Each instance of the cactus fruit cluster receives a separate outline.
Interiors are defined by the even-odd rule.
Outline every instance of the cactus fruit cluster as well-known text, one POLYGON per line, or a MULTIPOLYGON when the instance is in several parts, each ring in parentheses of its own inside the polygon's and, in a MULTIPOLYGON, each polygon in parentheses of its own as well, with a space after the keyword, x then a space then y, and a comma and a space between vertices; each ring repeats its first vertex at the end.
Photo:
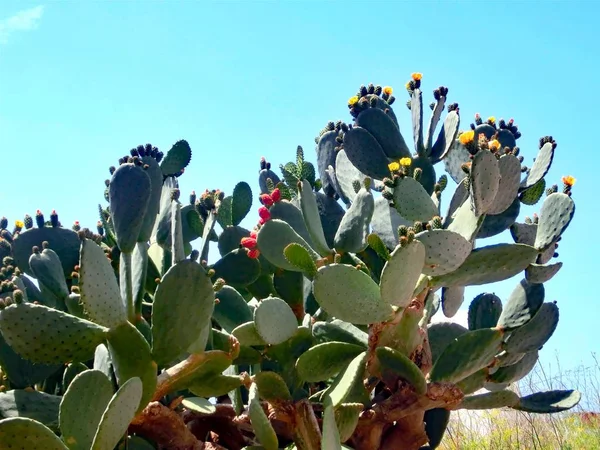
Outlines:
POLYGON ((350 448, 364 450, 437 448, 453 410, 507 407, 541 414, 568 410, 580 401, 580 393, 570 390, 542 392, 520 397, 509 387, 533 369, 541 349, 556 329, 560 313, 555 301, 546 301, 544 283, 559 273, 562 263, 552 261, 558 242, 574 215, 573 177, 564 177, 563 188, 545 185, 557 143, 550 137, 542 137, 534 164, 528 169, 516 143, 521 134, 513 121, 476 119, 462 132, 458 104, 447 104, 447 87, 435 88, 431 116, 425 129, 420 74, 414 73, 406 86, 413 133, 399 130, 391 87, 364 86, 347 102, 352 122, 329 122, 316 138, 316 168, 298 147, 295 161, 280 166, 280 177, 262 157, 257 190, 240 181, 230 194, 211 188, 182 201, 178 180, 193 157, 187 141, 178 141, 165 155, 152 145, 138 146, 111 168, 105 191, 107 206, 99 205, 98 230, 62 227, 54 211, 47 222, 41 212, 17 222, 11 233, 6 218, 0 221, 1 290, 0 297, 0 449, 17 448, 59 450, 248 448, 313 450, 350 448), (436 312, 452 318, 465 300, 465 287, 505 280, 520 276, 509 299, 485 291, 470 302, 467 328, 452 322, 431 322, 436 312), (534 205, 540 202, 539 215, 518 222, 521 204, 534 205), (514 242, 486 245, 485 239, 508 230, 514 242), (251 230, 240 225, 254 207, 258 209, 257 225, 251 230), (457 186, 441 209, 449 175, 457 186), (210 247, 221 255, 209 264, 210 247), (436 164, 448 173, 438 178, 436 164))

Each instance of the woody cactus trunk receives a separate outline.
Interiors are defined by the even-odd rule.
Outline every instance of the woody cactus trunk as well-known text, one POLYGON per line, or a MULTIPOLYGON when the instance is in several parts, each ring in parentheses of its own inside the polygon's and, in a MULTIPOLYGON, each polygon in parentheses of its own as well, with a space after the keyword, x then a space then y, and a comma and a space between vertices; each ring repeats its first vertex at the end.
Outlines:
POLYGON ((364 450, 437 448, 453 410, 507 407, 540 414, 567 410, 579 403, 580 393, 570 390, 542 392, 520 397, 509 387, 533 369, 541 348, 555 331, 560 314, 556 302, 546 301, 544 283, 560 272, 562 262, 552 262, 558 242, 574 215, 573 177, 564 177, 562 190, 545 182, 557 144, 551 137, 542 137, 532 168, 525 167, 516 143, 520 133, 514 122, 476 117, 469 130, 461 132, 458 104, 446 105, 447 87, 435 88, 429 125, 425 128, 420 73, 406 84, 413 136, 398 127, 391 87, 364 86, 347 102, 353 123, 329 122, 316 139, 316 168, 298 147, 295 161, 281 166, 279 176, 263 157, 256 189, 240 181, 229 195, 214 189, 183 202, 177 183, 193 156, 187 141, 178 141, 165 155, 151 145, 136 147, 111 170, 105 193, 108 207, 99 206, 97 230, 63 227, 54 211, 47 222, 40 210, 9 231, 6 218, 1 221, 0 367, 2 371, 0 401, 0 449, 17 448, 59 450, 249 448, 310 450, 351 448, 364 450), (465 288, 517 277, 516 286, 508 299, 484 291, 470 302, 467 328, 455 323, 431 323, 436 312, 452 318, 464 301, 465 288), (457 185, 443 210, 440 203, 449 179, 435 173, 438 162, 457 185), (520 206, 539 203, 539 215, 518 222, 520 206), (258 206, 258 223, 252 231, 240 225, 252 208, 258 206), (485 239, 509 230, 514 242, 485 245, 485 239), (208 264, 210 246, 221 255, 208 264))

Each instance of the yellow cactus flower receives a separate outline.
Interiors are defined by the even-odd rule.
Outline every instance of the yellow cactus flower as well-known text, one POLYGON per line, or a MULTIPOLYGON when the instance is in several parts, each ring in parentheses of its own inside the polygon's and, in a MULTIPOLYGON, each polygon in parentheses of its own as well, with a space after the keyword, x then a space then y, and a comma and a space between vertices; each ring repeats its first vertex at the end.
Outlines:
POLYGON ((495 124, 496 120, 494 116, 491 116, 486 120, 492 124, 495 124))
POLYGON ((391 96, 393 92, 393 88, 389 86, 387 86, 383 88, 383 92, 389 96, 391 96))
POLYGON ((420 73, 412 73, 411 76, 414 81, 420 81, 422 78, 422 74, 420 73))
POLYGON ((354 106, 359 100, 358 96, 352 96, 348 101, 348 105, 350 106, 354 106))
POLYGON ((388 167, 390 171, 394 172, 400 169, 400 164, 397 162, 393 162, 389 164, 388 163, 388 167))
POLYGON ((460 134, 459 139, 460 143, 466 146, 474 140, 474 132, 475 131, 471 130, 470 131, 464 132, 460 134))
POLYGON ((406 166, 406 167, 411 165, 412 161, 412 159, 408 157, 404 157, 406 158, 401 158, 399 162, 401 166, 406 166))
POLYGON ((405 84, 405 87, 407 90, 411 89, 411 83, 410 81, 405 84))
POLYGON ((488 146, 489 149, 493 151, 497 151, 500 150, 501 146, 500 142, 498 140, 494 139, 494 140, 489 141, 488 146))
POLYGON ((16 220, 15 222, 15 226, 18 228, 23 228, 24 226, 24 222, 19 220, 16 220))
POLYGON ((574 177, 569 175, 570 176, 563 176, 562 179, 563 183, 567 186, 571 187, 575 184, 576 180, 574 177))

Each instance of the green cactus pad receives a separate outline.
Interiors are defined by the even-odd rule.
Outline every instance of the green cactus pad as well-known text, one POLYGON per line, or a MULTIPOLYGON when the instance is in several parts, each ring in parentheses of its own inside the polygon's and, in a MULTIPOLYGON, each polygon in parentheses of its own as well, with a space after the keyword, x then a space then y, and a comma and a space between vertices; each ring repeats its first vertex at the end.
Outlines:
POLYGON ((528 245, 533 246, 535 242, 537 230, 537 224, 518 223, 514 223, 510 228, 511 235, 516 243, 519 243, 528 245))
POLYGON ((121 252, 128 253, 132 252, 139 237, 150 198, 151 186, 150 178, 141 167, 127 162, 118 167, 111 177, 109 188, 109 199, 111 214, 111 220, 115 231, 117 243, 121 252))
POLYGON ((557 413, 571 409, 579 404, 581 397, 581 392, 574 390, 555 390, 551 391, 539 392, 521 398, 518 404, 512 408, 525 412, 536 413, 557 413))
POLYGON ((76 376, 64 395, 61 402, 59 419, 62 439, 71 450, 87 450, 91 448, 98 427, 105 411, 114 393, 111 381, 99 370, 88 370, 76 376))
POLYGON ((113 379, 113 369, 112 359, 108 348, 105 344, 101 344, 97 346, 94 355, 94 361, 93 368, 100 371, 109 378, 113 379))
POLYGON ((232 208, 233 196, 228 196, 223 198, 218 209, 217 221, 222 228, 225 228, 233 225, 232 220, 232 208))
POLYGON ((437 359, 443 352, 448 345, 457 338, 469 331, 461 325, 457 323, 447 322, 439 322, 429 325, 428 330, 428 335, 430 347, 431 348, 432 360, 435 363, 437 359))
POLYGON ((425 247, 420 241, 414 241, 404 247, 398 246, 391 254, 390 260, 386 262, 381 275, 381 280, 379 284, 381 299, 388 304, 402 308, 409 305, 413 297, 413 292, 421 274, 425 259, 425 247))
POLYGON ((79 286, 81 291, 81 301, 88 316, 95 322, 103 326, 110 328, 116 327, 127 320, 125 306, 121 298, 119 287, 113 268, 102 248, 92 240, 86 238, 81 242, 79 286))
POLYGON ((364 346, 337 341, 318 344, 302 354, 296 363, 296 368, 300 377, 305 381, 310 382, 315 382, 324 381, 336 375, 348 365, 354 358, 365 350, 364 346))
MULTIPOLYGON (((340 442, 345 442, 351 437, 355 430, 359 420, 360 414, 364 410, 364 405, 361 403, 341 403, 335 410, 335 419, 338 430, 339 430, 340 442)), ((343 449, 348 447, 342 446, 343 449)))
POLYGON ((426 253, 425 264, 423 268, 423 273, 427 275, 443 275, 457 269, 466 259, 472 250, 472 244, 460 234, 450 230, 432 229, 416 234, 415 238, 425 246, 426 253))
POLYGON ((447 226, 448 230, 453 231, 459 234, 472 243, 477 236, 485 218, 485 216, 478 216, 473 212, 470 201, 465 201, 456 211, 451 221, 447 226))
POLYGON ((516 329, 528 323, 540 308, 544 300, 545 294, 545 290, 543 284, 534 284, 529 282, 525 279, 522 279, 512 292, 498 320, 497 328, 501 329, 510 330, 516 329))
POLYGON ((253 320, 253 315, 252 311, 243 297, 233 287, 225 286, 214 294, 218 300, 214 307, 213 317, 224 330, 230 333, 238 326, 242 324, 253 320))
POLYGON ((432 278, 432 283, 436 286, 465 286, 486 284, 504 280, 512 277, 522 271, 533 262, 537 254, 537 250, 533 247, 521 244, 495 244, 474 250, 460 267, 455 271, 448 274, 432 278))
POLYGON ((19 417, 8 418, 0 421, 0 443, 2 449, 43 450, 69 450, 56 435, 56 434, 39 422, 31 419, 19 417))
POLYGON ((296 333, 298 325, 297 319, 289 305, 283 300, 276 297, 270 297, 261 301, 254 312, 254 322, 258 333, 267 344, 274 345, 279 344, 286 341, 296 333))
POLYGON ((331 264, 320 268, 313 282, 313 293, 320 306, 329 314, 339 319, 360 325, 384 321, 392 317, 392 307, 382 299, 378 285, 368 275, 352 266, 341 264, 331 264))
POLYGON ((575 203, 569 195, 557 192, 547 196, 542 204, 540 212, 537 232, 534 246, 541 251, 550 247, 564 232, 573 218, 575 211, 575 203))
POLYGON ((446 430, 451 414, 449 410, 442 408, 437 408, 426 411, 424 415, 425 429, 426 434, 429 440, 429 449, 434 450, 439 447, 446 430))
POLYGON ((367 176, 355 167, 350 160, 344 150, 340 150, 337 154, 336 161, 335 175, 341 191, 343 195, 348 198, 351 203, 355 199, 356 193, 353 188, 353 184, 355 181, 359 181, 361 185, 364 185, 364 181, 367 176))
POLYGON ((514 224, 520 212, 521 203, 519 199, 515 197, 512 204, 503 213, 496 215, 486 214, 481 226, 476 235, 476 239, 482 239, 495 236, 510 228, 511 225, 514 224))
POLYGON ((40 305, 25 303, 19 305, 13 304, 0 312, 0 330, 9 345, 23 357, 33 362, 50 364, 65 363, 72 361, 86 361, 93 356, 96 346, 103 342, 107 335, 107 329, 89 321, 77 318, 69 314, 40 305))
POLYGON ((414 145, 415 150, 420 154, 424 150, 423 135, 423 113, 422 106, 423 108, 422 93, 419 88, 412 90, 410 102, 410 107, 412 118, 412 122, 414 145))
POLYGON ((296 268, 301 270, 308 278, 313 279, 317 272, 317 268, 315 263, 308 250, 300 244, 292 243, 285 247, 284 252, 285 259, 296 268))
POLYGON ((313 246, 312 239, 304 221, 302 213, 298 206, 287 200, 281 200, 275 204, 270 208, 270 212, 272 219, 278 219, 288 223, 296 233, 302 237, 311 247, 313 246))
POLYGON ((102 415, 98 428, 93 440, 91 450, 113 450, 118 443, 122 438, 135 415, 142 397, 142 381, 138 378, 131 378, 115 393, 102 415))
POLYGON ((240 244, 242 238, 250 236, 250 231, 246 229, 239 226, 229 226, 224 228, 222 233, 219 235, 218 244, 219 253, 222 257, 235 249, 239 248, 240 244))
POLYGON ((302 180, 301 184, 301 188, 298 193, 300 201, 301 209, 305 223, 316 249, 322 256, 326 256, 332 252, 326 241, 322 225, 316 198, 311 185, 307 180, 302 180))
POLYGON ((75 266, 78 264, 79 258, 80 241, 77 233, 69 229, 54 227, 46 227, 42 228, 32 228, 19 233, 14 239, 12 243, 12 254, 15 260, 17 267, 23 272, 31 276, 35 276, 29 265, 29 260, 34 246, 41 248, 44 241, 48 242, 49 246, 58 256, 62 265, 63 271, 66 278, 70 279, 75 266))
POLYGON ((419 368, 407 357, 401 353, 389 347, 380 347, 375 350, 382 372, 388 371, 392 372, 394 376, 398 376, 408 382, 414 388, 416 393, 423 396, 427 391, 427 383, 423 374, 419 368))
POLYGON ((162 172, 165 177, 174 176, 178 176, 187 166, 191 160, 192 152, 188 142, 184 140, 178 140, 167 153, 161 162, 160 165, 162 172))
POLYGON ((409 177, 405 177, 399 181, 397 186, 393 188, 393 193, 394 203, 397 210, 402 217, 410 221, 428 221, 433 217, 439 214, 438 209, 425 189, 421 184, 413 178, 409 177))
POLYGON ((468 377, 462 380, 455 385, 463 392, 464 395, 468 395, 476 392, 483 388, 485 384, 489 374, 489 368, 484 368, 474 373, 468 377))
POLYGON ((239 182, 234 188, 232 197, 231 210, 231 221, 233 226, 237 226, 246 217, 252 206, 252 191, 247 182, 239 182))
POLYGON ((414 225, 414 223, 401 217, 397 210, 391 206, 389 201, 382 197, 378 197, 375 201, 374 213, 371 222, 372 231, 381 238, 388 249, 394 249, 397 245, 399 241, 398 228, 402 225, 409 227, 414 225))
POLYGON ((42 364, 36 364, 22 357, 11 348, 0 332, 0 366, 10 382, 13 388, 24 388, 42 382, 60 369, 63 365, 59 364, 48 365, 42 364))
POLYGON ((514 331, 507 340, 505 347, 507 352, 516 353, 526 353, 540 349, 550 338, 556 329, 559 319, 559 310, 555 303, 546 302, 542 304, 538 311, 528 323, 514 331))
POLYGON ((201 397, 215 397, 225 395, 234 390, 239 388, 242 384, 242 380, 239 376, 223 375, 215 373, 198 377, 189 385, 188 389, 195 395, 201 397))
POLYGON ((450 111, 447 115, 441 128, 436 141, 431 148, 430 158, 434 163, 445 158, 445 157, 450 150, 458 134, 460 123, 460 118, 456 111, 450 111))
POLYGON ((57 298, 63 300, 69 295, 69 291, 65 279, 61 262, 57 254, 51 248, 46 248, 37 253, 32 253, 29 261, 29 265, 36 279, 57 298))
POLYGON ((181 203, 178 201, 172 201, 170 206, 171 210, 171 244, 172 262, 175 263, 185 259, 185 254, 183 234, 181 210, 181 203))
POLYGON ((351 361, 343 372, 342 371, 326 391, 325 396, 329 396, 333 405, 336 407, 344 402, 356 388, 357 385, 362 384, 365 371, 365 366, 367 358, 367 352, 362 352, 351 361))
POLYGON ((278 437, 261 405, 259 397, 258 387, 254 382, 249 389, 248 406, 248 414, 257 439, 264 448, 266 450, 278 450, 279 446, 278 437))
POLYGON ((514 364, 498 368, 489 378, 490 382, 503 384, 510 383, 514 383, 520 380, 530 373, 538 361, 539 355, 538 351, 534 350, 525 354, 519 361, 514 364))
POLYGON ((492 293, 482 293, 475 297, 469 306, 468 313, 468 322, 469 330, 474 330, 478 329, 495 327, 502 313, 502 303, 499 297, 492 293))
POLYGON ((351 252, 355 253, 363 251, 367 246, 366 238, 367 238, 370 223, 374 212, 374 199, 371 191, 363 187, 358 192, 352 204, 343 217, 334 239, 334 245, 337 252, 351 252))
POLYGON ((148 156, 141 157, 143 164, 147 166, 145 170, 149 178, 151 187, 150 189, 149 200, 144 214, 143 221, 138 238, 138 242, 147 242, 150 238, 158 215, 163 181, 163 174, 155 158, 148 156))
POLYGON ((152 329, 153 341, 152 354, 157 364, 161 366, 169 363, 182 354, 196 339, 205 327, 209 326, 214 307, 214 291, 210 279, 200 264, 191 260, 186 260, 178 263, 170 268, 164 276, 157 289, 154 299, 152 313, 152 329))
POLYGON ((275 372, 269 371, 258 372, 254 378, 254 381, 258 387, 260 397, 264 399, 270 403, 275 405, 292 400, 292 397, 286 384, 282 377, 275 372))
POLYGON ((270 179, 273 183, 274 186, 280 183, 280 179, 275 172, 269 169, 262 169, 259 174, 259 186, 262 193, 270 193, 270 192, 267 186, 267 180, 270 179))
POLYGON ((446 171, 457 184, 465 177, 465 173, 462 169, 462 165, 470 161, 470 157, 471 155, 467 149, 460 143, 459 139, 456 139, 447 153, 444 159, 443 159, 446 171))
POLYGON ((258 247, 267 260, 276 266, 286 270, 297 271, 302 270, 288 262, 284 254, 285 248, 290 244, 295 243, 300 245, 307 249, 314 260, 319 259, 319 256, 299 234, 287 223, 281 220, 275 219, 271 219, 264 224, 260 229, 257 236, 257 241, 258 247))
POLYGON ((467 199, 469 195, 468 182, 468 177, 464 177, 461 182, 458 183, 450 201, 446 215, 444 221, 444 227, 451 223, 451 219, 459 208, 464 204, 467 199))
POLYGON ((382 260, 387 261, 390 259, 390 252, 383 241, 380 236, 374 233, 372 233, 367 236, 367 241, 369 245, 377 254, 382 260))
POLYGON ((395 122, 382 110, 378 108, 368 108, 360 113, 357 117, 355 123, 370 133, 380 145, 387 158, 396 159, 407 157, 411 157, 411 153, 395 122))
POLYGON ((539 151, 533 164, 526 178, 521 185, 522 189, 527 189, 539 182, 548 172, 552 163, 554 155, 554 145, 550 142, 546 142, 539 151))
POLYGON ((81 373, 90 369, 85 364, 81 363, 69 363, 63 373, 62 384, 62 389, 65 390, 69 387, 75 377, 81 373))
MULTIPOLYGON (((273 274, 272 282, 276 295, 283 299, 293 310, 297 311, 296 314, 304 308, 305 291, 305 287, 310 285, 310 280, 301 273, 283 270, 280 270, 273 274)), ((316 274, 316 266, 314 271, 316 274)))
POLYGON ((145 407, 150 400, 155 391, 157 380, 157 365, 153 360, 149 344, 140 332, 130 322, 126 322, 121 325, 110 332, 108 339, 108 347, 110 354, 111 360, 118 385, 122 386, 128 381, 133 378, 139 378, 143 384, 143 394, 141 398, 140 407, 138 412, 145 407))
POLYGON ((335 235, 336 234, 345 213, 345 210, 335 198, 326 196, 321 192, 315 192, 320 217, 321 225, 322 226, 326 242, 329 248, 333 247, 335 235))
POLYGON ((49 428, 55 432, 59 430, 59 423, 58 419, 59 413, 59 408, 61 400, 61 396, 52 395, 42 392, 16 389, 0 393, 0 419, 4 419, 20 417, 37 421, 49 428))
POLYGON ((182 406, 189 410, 199 414, 209 415, 214 413, 216 411, 216 407, 208 399, 200 397, 186 397, 182 402, 182 406))
POLYGON ((323 190, 327 196, 332 196, 336 193, 335 183, 332 181, 327 172, 329 166, 335 169, 336 155, 335 148, 339 145, 336 140, 338 134, 338 130, 332 130, 323 134, 318 141, 316 152, 317 152, 317 165, 323 187, 323 190))
POLYGON ((329 450, 341 450, 342 448, 340 441, 340 434, 336 423, 335 410, 330 398, 325 398, 322 426, 322 437, 321 448, 329 450))
POLYGON ((499 188, 499 184, 501 175, 498 160, 494 154, 486 150, 481 150, 473 157, 470 175, 470 180, 471 202, 475 215, 481 215, 487 212, 493 204, 499 188))
POLYGON ((335 319, 330 322, 315 322, 312 328, 313 334, 318 342, 338 342, 336 341, 362 346, 366 349, 368 342, 368 334, 355 326, 347 322, 342 321, 338 319, 335 319))
POLYGON ((244 248, 239 248, 232 251, 216 262, 212 268, 215 272, 213 279, 223 278, 228 284, 239 287, 244 287, 254 282, 260 274, 261 269, 259 260, 248 256, 248 252, 244 248))
POLYGON ((262 346, 267 344, 258 332, 255 324, 253 320, 252 322, 248 322, 238 326, 230 333, 239 341, 241 345, 250 346, 262 346))
POLYGON ((442 306, 442 310, 445 316, 449 318, 454 317, 463 303, 464 299, 465 287, 463 286, 451 286, 442 288, 441 302, 442 306))
POLYGON ((497 367, 501 368, 516 364, 526 355, 523 353, 518 353, 516 354, 512 353, 508 353, 504 351, 497 356, 497 367))
POLYGON ((497 215, 503 213, 513 202, 517 196, 521 177, 521 164, 516 156, 509 154, 505 154, 498 160, 498 164, 500 175, 500 180, 498 189, 495 198, 491 205, 487 210, 487 214, 497 215))
POLYGON ((444 382, 455 383, 462 380, 492 363, 494 356, 499 352, 504 334, 502 331, 493 329, 481 329, 479 330, 469 331, 459 336, 446 347, 435 363, 430 374, 430 378, 432 382, 444 382))
POLYGON ((493 409, 514 406, 519 403, 519 397, 515 392, 508 390, 499 390, 501 391, 491 392, 475 395, 465 397, 458 407, 458 409, 477 410, 493 409))
MULTIPOLYGON (((437 126, 441 118, 442 112, 443 114, 446 98, 441 96, 435 103, 432 110, 432 114, 430 118, 428 128, 425 137, 425 147, 430 153, 430 157, 433 153, 432 147, 433 143, 433 137, 437 126)), ((436 152, 438 158, 443 150, 436 152)), ((440 137, 438 134, 438 141, 440 137)))
MULTIPOLYGON (((344 133, 343 146, 346 155, 352 164, 362 173, 372 178, 381 180, 386 177, 389 177, 390 173, 388 166, 388 160, 381 146, 373 136, 368 131, 360 127, 356 126, 344 133)), ((336 168, 340 167, 336 165, 336 168)))
POLYGON ((526 279, 531 283, 536 283, 540 284, 548 281, 554 277, 562 267, 563 263, 559 262, 557 263, 546 265, 532 264, 526 268, 525 275, 526 279))
POLYGON ((522 203, 526 205, 533 205, 537 204, 542 197, 545 191, 546 187, 546 182, 544 178, 542 178, 536 183, 532 186, 519 194, 519 198, 522 203))

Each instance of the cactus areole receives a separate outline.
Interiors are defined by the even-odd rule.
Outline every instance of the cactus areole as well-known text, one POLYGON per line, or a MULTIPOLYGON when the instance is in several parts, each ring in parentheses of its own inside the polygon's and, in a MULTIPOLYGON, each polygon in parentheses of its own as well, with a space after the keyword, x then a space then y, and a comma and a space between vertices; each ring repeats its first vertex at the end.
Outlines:
POLYGON ((187 203, 181 198, 178 181, 193 158, 190 144, 180 139, 165 154, 150 144, 137 146, 110 168, 96 229, 63 226, 55 210, 45 219, 41 209, 10 226, 7 218, 0 219, 0 391, 0 447, 42 449, 158 448, 162 449, 249 448, 313 450, 351 448, 360 450, 437 448, 444 434, 452 410, 506 407, 542 414, 568 410, 580 402, 580 392, 569 390, 538 392, 521 398, 509 388, 530 372, 559 321, 559 307, 545 300, 544 283, 559 274, 562 265, 555 250, 576 212, 572 194, 575 178, 565 173, 561 187, 546 179, 557 144, 550 135, 539 139, 539 153, 522 156, 517 143, 521 133, 514 121, 476 115, 473 123, 464 127, 457 103, 447 103, 448 88, 434 89, 429 120, 425 124, 421 73, 413 73, 405 86, 406 104, 412 117, 412 131, 399 129, 392 86, 363 85, 348 101, 349 123, 329 121, 316 138, 316 164, 310 163, 299 146, 294 160, 275 168, 262 156, 257 183, 238 182, 230 193, 211 188, 192 192, 187 203), (464 303, 465 287, 514 279, 515 289, 505 300, 484 290, 468 307, 468 326, 432 320, 436 313, 452 317, 464 303), (521 204, 538 206, 533 218, 518 219, 521 204), (510 230, 511 241, 487 244, 485 239, 510 230), (256 226, 249 230, 240 224, 254 210, 256 226), (450 177, 456 184, 456 191, 444 194, 450 177))

